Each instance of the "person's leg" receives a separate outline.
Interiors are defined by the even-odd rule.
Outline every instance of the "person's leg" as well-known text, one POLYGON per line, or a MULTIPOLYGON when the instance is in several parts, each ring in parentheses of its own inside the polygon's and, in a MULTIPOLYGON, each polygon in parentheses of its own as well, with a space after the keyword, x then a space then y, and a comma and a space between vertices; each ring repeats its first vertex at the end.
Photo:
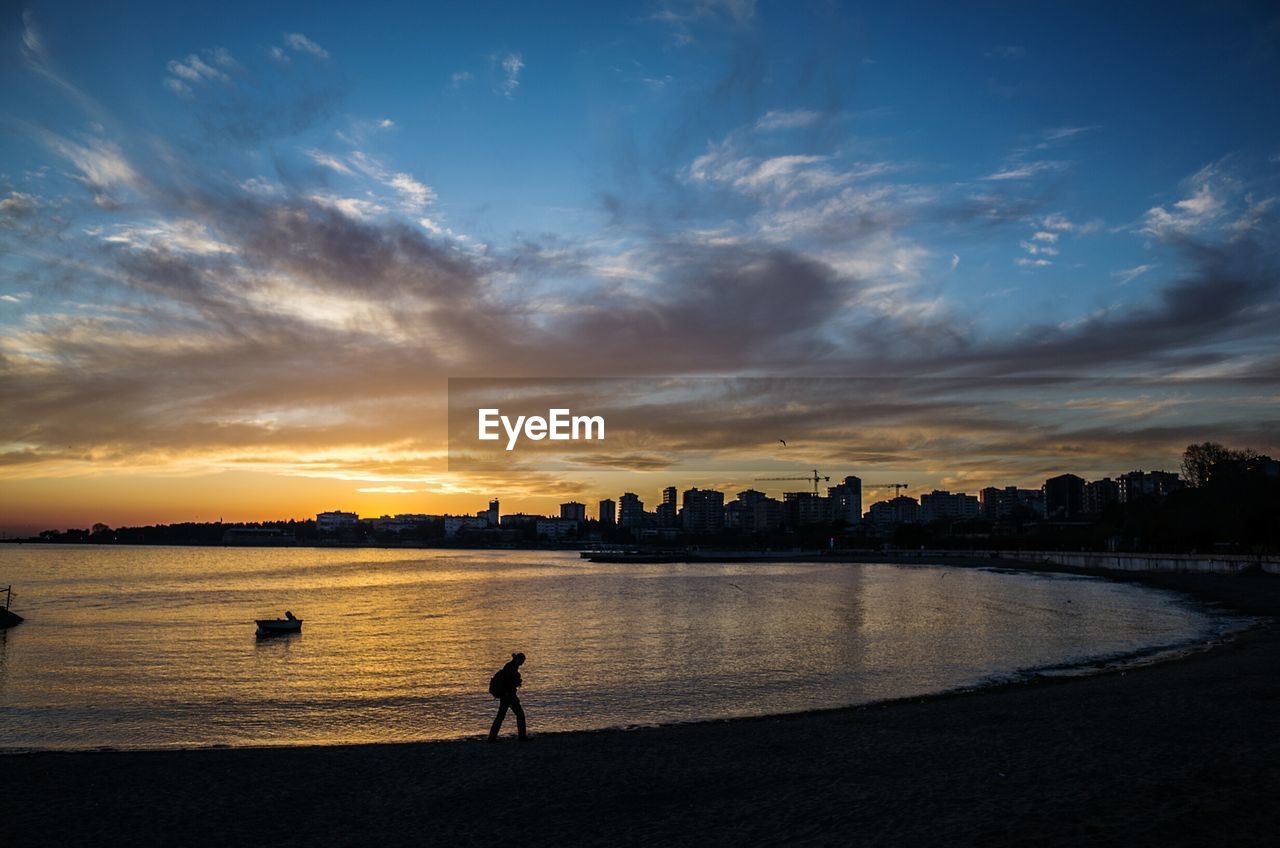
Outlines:
POLYGON ((518 697, 512 700, 511 708, 516 717, 518 730, 518 738, 523 739, 527 738, 526 727, 526 722, 525 715, 518 697))
POLYGON ((489 734, 489 739, 492 741, 496 740, 508 709, 508 701, 504 697, 500 702, 499 708, 489 734))

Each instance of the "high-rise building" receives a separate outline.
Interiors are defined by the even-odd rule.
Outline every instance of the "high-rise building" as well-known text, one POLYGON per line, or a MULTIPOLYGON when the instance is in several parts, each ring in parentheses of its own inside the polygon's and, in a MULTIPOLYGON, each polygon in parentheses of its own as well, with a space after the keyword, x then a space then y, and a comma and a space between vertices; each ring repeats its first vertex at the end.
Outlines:
POLYGON ((1075 474, 1064 474, 1046 480, 1043 486, 1046 514, 1048 519, 1069 519, 1082 514, 1085 480, 1075 474))
POLYGON ((862 520, 862 482, 859 477, 850 475, 845 477, 841 483, 828 488, 828 497, 830 501, 831 517, 833 521, 842 521, 849 526, 854 526, 862 520))
POLYGON ((830 499, 820 496, 813 492, 805 491, 801 492, 785 492, 783 500, 784 513, 786 521, 791 527, 801 527, 809 525, 822 524, 829 522, 832 515, 830 499))
POLYGON ((584 504, 575 501, 561 504, 560 507, 560 518, 564 520, 581 522, 585 521, 586 515, 586 508, 584 504))
POLYGON ((968 520, 977 518, 980 513, 979 501, 977 497, 963 493, 952 493, 941 490, 935 490, 930 493, 921 495, 919 504, 920 510, 920 521, 924 523, 948 520, 968 520))
POLYGON ((1145 472, 1138 470, 1120 475, 1118 481, 1120 502, 1129 502, 1146 497, 1162 498, 1172 492, 1184 487, 1184 483, 1176 473, 1161 471, 1145 472))
POLYGON ((655 511, 658 527, 669 528, 679 526, 678 517, 677 491, 675 486, 664 488, 662 495, 662 501, 655 511))
POLYGON ((644 504, 635 493, 627 492, 619 498, 619 509, 618 522, 620 526, 628 528, 640 528, 644 526, 645 522, 644 504))
POLYGON ((611 526, 615 525, 617 520, 616 503, 611 499, 602 499, 598 505, 598 516, 600 523, 604 526, 611 526))
POLYGON ((1031 518, 1044 518, 1044 494, 1042 490, 1032 489, 1022 489, 1011 486, 1002 489, 994 487, 983 488, 980 493, 981 515, 988 520, 1022 517, 1031 518))
POLYGON ((880 529, 891 529, 901 524, 918 523, 919 519, 919 505, 915 499, 905 495, 900 495, 892 499, 872 504, 866 516, 868 521, 880 529))
POLYGON ((1083 513, 1091 515, 1097 515, 1103 512, 1108 505, 1118 502, 1120 497, 1120 484, 1116 481, 1108 477, 1099 480, 1086 483, 1083 492, 1083 513))
POLYGON ((751 532, 765 532, 775 530, 781 527, 784 521, 782 503, 757 490, 749 489, 737 494, 735 500, 725 505, 725 526, 751 532))
POLYGON ((500 505, 498 499, 492 499, 489 503, 488 509, 482 512, 477 513, 477 517, 484 519, 489 527, 498 527, 500 524, 500 505))
POLYGON ((698 489, 696 487, 683 492, 682 515, 682 527, 687 532, 715 532, 724 526, 724 492, 698 489))

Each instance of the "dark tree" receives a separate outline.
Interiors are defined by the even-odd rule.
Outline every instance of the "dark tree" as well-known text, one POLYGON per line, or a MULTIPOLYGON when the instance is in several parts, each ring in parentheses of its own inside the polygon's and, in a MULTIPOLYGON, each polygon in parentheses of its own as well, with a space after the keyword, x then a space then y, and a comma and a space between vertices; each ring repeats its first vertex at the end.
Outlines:
POLYGON ((1205 442, 1188 446, 1183 454, 1182 467, 1183 477, 1189 486, 1196 488, 1206 485, 1211 477, 1215 466, 1223 462, 1247 460, 1257 456, 1256 452, 1249 449, 1237 450, 1230 449, 1216 442, 1205 442))

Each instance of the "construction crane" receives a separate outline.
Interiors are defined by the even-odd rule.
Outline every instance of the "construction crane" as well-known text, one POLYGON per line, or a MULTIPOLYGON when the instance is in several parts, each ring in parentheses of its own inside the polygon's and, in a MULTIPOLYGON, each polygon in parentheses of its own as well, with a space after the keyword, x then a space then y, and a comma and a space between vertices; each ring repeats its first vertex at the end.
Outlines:
POLYGON ((865 484, 867 489, 883 489, 892 487, 895 491, 895 498, 899 496, 902 489, 905 489, 909 487, 909 483, 901 483, 865 484))
POLYGON ((758 481, 802 481, 811 482, 815 496, 818 494, 819 482, 829 482, 830 477, 825 475, 821 475, 815 468, 810 476, 798 477, 784 477, 754 478, 758 481))

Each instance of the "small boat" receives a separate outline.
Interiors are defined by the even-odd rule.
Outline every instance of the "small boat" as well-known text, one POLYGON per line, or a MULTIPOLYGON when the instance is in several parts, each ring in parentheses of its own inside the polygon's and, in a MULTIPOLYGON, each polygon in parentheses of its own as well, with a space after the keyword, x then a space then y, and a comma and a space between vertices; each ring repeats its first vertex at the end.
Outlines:
POLYGON ((0 609, 0 629, 6 629, 15 626, 23 621, 23 618, 10 610, 12 595, 11 586, 5 589, 5 600, 3 605, 0 609))
POLYGON ((291 611, 285 611, 285 618, 279 619, 268 619, 256 620, 257 630, 257 636, 263 636, 292 633, 300 633, 303 620, 295 617, 291 611))

